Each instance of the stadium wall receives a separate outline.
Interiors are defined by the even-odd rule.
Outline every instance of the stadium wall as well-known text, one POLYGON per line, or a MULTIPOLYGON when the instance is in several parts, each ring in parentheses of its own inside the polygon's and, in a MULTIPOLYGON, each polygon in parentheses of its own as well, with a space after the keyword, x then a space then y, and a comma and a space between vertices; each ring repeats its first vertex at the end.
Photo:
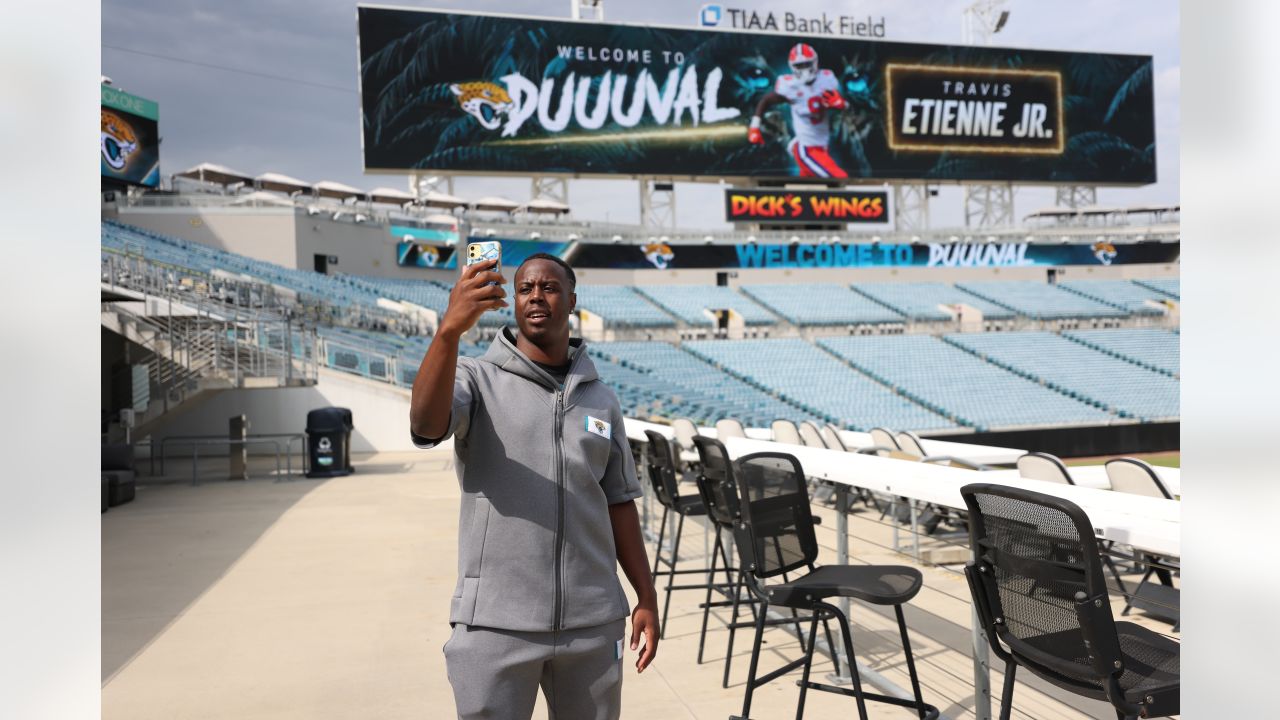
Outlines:
MULTIPOLYGON (((728 282, 732 288, 745 284, 800 283, 918 282, 953 282, 995 280, 1046 280, 1048 267, 956 268, 903 267, 899 268, 828 268, 732 270, 728 282)), ((580 269, 576 272, 580 283, 603 284, 700 284, 715 285, 717 270, 622 270, 580 269)), ((1054 268, 1060 280, 1110 279, 1138 279, 1179 276, 1179 266, 1175 264, 1135 265, 1086 267, 1072 266, 1054 268)))
POLYGON ((219 212, 201 208, 126 208, 119 209, 118 221, 157 233, 180 238, 230 252, 240 254, 292 268, 297 266, 295 210, 291 208, 264 208, 231 212, 219 212))
POLYGON ((1048 453, 1064 458, 1096 457, 1180 450, 1180 422, 1159 422, 1077 427, 1055 428, 976 433, 957 438, 945 438, 963 442, 1000 447, 1016 448, 1048 453))
MULTIPOLYGON (((249 434, 300 433, 305 429, 307 411, 322 407, 333 406, 351 408, 355 427, 352 437, 352 451, 358 453, 414 450, 408 431, 409 407, 409 390, 343 373, 321 368, 318 386, 294 388, 237 389, 222 391, 201 403, 196 412, 181 414, 152 434, 152 441, 157 444, 166 436, 191 435, 227 436, 229 418, 243 413, 250 422, 249 434)), ((226 447, 201 447, 201 456, 226 455, 226 447)), ((270 446, 257 445, 249 450, 255 454, 272 453, 270 446)))

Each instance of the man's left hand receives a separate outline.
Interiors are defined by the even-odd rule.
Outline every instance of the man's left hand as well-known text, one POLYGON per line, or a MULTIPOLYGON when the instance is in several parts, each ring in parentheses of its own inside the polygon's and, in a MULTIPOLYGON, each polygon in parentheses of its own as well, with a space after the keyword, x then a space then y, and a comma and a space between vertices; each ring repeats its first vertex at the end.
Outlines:
POLYGON ((660 632, 657 605, 656 601, 648 603, 641 603, 636 606, 631 616, 632 630, 630 641, 630 648, 634 651, 638 649, 641 635, 644 639, 644 646, 636 663, 637 672, 643 672, 655 658, 657 650, 660 632))
POLYGON ((847 105, 844 99, 836 90, 827 90, 822 95, 822 104, 826 107, 832 109, 842 109, 847 105))

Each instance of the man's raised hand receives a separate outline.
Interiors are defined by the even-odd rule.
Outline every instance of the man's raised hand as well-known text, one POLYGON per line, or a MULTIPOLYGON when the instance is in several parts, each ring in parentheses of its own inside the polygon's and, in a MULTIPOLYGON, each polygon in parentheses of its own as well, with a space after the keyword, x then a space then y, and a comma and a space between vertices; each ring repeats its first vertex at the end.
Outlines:
POLYGON ((494 269, 498 262, 495 258, 464 267, 460 278, 450 292, 448 307, 440 323, 439 332, 451 334, 459 338, 473 327, 486 310, 508 307, 508 303, 504 299, 507 293, 502 286, 506 281, 504 277, 494 269), (499 283, 493 286, 488 283, 499 283))

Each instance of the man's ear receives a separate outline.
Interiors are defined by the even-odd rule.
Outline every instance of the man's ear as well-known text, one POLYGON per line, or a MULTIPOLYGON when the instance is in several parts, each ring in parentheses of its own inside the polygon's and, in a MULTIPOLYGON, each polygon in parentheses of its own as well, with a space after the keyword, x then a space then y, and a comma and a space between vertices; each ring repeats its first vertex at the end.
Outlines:
POLYGON ((573 313, 576 309, 576 291, 571 293, 571 299, 570 304, 569 313, 573 313))

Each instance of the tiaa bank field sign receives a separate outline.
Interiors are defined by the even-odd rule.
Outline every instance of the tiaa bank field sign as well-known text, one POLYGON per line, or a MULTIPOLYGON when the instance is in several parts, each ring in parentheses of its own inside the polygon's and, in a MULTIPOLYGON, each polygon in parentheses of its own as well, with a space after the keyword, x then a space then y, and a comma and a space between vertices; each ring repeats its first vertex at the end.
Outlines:
POLYGON ((739 30, 755 30, 777 32, 818 34, 865 38, 885 38, 885 17, 838 15, 829 15, 825 11, 816 14, 764 11, 736 8, 710 3, 701 6, 698 16, 698 24, 703 27, 721 27, 739 30))

